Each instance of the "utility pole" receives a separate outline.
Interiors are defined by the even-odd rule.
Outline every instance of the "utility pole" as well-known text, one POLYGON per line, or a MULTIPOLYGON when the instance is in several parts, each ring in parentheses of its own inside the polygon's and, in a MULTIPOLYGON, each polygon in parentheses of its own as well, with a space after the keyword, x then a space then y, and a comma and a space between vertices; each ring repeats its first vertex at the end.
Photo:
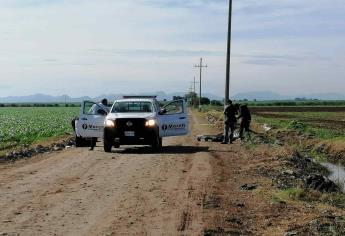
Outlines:
POLYGON ((192 83, 187 92, 187 104, 191 105, 192 101, 191 103, 190 95, 189 97, 188 94, 191 94, 193 87, 192 83))
POLYGON ((231 40, 232 22, 232 0, 229 0, 229 8, 228 25, 228 29, 227 48, 227 55, 226 70, 226 74, 225 91, 225 95, 224 106, 226 106, 229 101, 230 97, 230 74, 231 50, 231 40))
POLYGON ((200 83, 195 81, 197 80, 196 79, 194 75, 194 79, 193 82, 194 86, 193 89, 194 87, 193 92, 196 93, 196 84, 200 83))
MULTIPOLYGON (((193 91, 192 89, 193 95, 196 94, 196 84, 200 83, 198 82, 196 82, 196 78, 195 75, 192 83, 193 85, 193 91)), ((193 104, 193 108, 196 104, 195 103, 195 99, 192 100, 193 104)))
POLYGON ((200 74, 199 89, 199 111, 201 111, 201 95, 202 97, 201 91, 202 83, 201 85, 202 73, 202 68, 206 68, 208 67, 207 65, 203 65, 203 60, 204 59, 200 58, 200 63, 199 65, 195 65, 195 67, 200 69, 200 74))

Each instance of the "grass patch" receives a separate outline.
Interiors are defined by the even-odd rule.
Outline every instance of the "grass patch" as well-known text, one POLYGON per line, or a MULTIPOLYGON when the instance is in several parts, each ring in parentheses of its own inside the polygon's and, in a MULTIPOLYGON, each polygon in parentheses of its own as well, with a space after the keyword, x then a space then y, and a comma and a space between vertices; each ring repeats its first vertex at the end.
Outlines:
POLYGON ((301 188, 291 188, 283 190, 282 190, 275 193, 272 197, 273 202, 286 202, 292 200, 297 201, 295 200, 300 200, 304 199, 306 195, 305 191, 301 188))
POLYGON ((308 126, 304 123, 300 121, 294 120, 292 120, 292 121, 288 123, 287 128, 293 130, 304 132, 306 131, 307 127, 308 126))
POLYGON ((316 162, 320 164, 320 163, 324 163, 324 162, 328 161, 328 158, 326 154, 324 153, 317 152, 316 150, 311 150, 313 151, 309 152, 310 157, 316 162))
POLYGON ((250 138, 246 137, 245 140, 244 146, 247 150, 252 151, 254 151, 257 147, 258 145, 253 141, 253 137, 250 138))
POLYGON ((309 202, 320 203, 330 205, 338 208, 345 209, 345 194, 340 192, 336 193, 323 193, 313 190, 308 190, 300 188, 296 187, 298 188, 291 188, 283 190, 276 192, 272 195, 272 201, 276 203, 282 202, 297 201, 309 202))
POLYGON ((345 140, 344 130, 340 129, 323 127, 315 126, 317 125, 309 122, 305 122, 298 119, 278 118, 270 118, 258 116, 257 115, 253 117, 255 121, 262 124, 266 123, 276 128, 288 131, 291 130, 306 134, 310 134, 314 136, 316 138, 323 140, 345 140))

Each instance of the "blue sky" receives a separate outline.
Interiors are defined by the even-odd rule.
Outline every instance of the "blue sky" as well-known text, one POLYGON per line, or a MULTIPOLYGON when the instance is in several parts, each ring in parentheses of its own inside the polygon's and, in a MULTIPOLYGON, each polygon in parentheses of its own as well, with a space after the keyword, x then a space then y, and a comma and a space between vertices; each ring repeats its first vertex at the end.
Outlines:
MULTIPOLYGON (((227 0, 34 0, 0 0, 0 61, 2 65, 0 72, 0 97, 41 93, 56 95, 67 94, 74 96, 88 95, 93 96, 108 93, 167 91, 165 92, 187 91, 193 76, 198 76, 198 72, 194 67, 202 56, 209 67, 204 72, 203 86, 205 92, 221 95, 224 90, 227 17, 227 5, 227 0)), ((233 27, 231 89, 232 94, 249 91, 268 90, 287 95, 297 95, 315 93, 344 93, 345 79, 345 4, 343 0, 331 0, 327 1, 315 0, 233 0, 233 27)))

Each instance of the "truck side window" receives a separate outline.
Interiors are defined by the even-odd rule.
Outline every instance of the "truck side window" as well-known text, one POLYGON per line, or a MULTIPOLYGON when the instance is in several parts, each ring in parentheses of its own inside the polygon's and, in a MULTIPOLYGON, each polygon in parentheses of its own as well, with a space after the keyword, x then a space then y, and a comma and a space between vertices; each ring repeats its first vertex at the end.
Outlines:
POLYGON ((179 100, 180 101, 174 101, 168 104, 164 107, 166 111, 165 114, 165 115, 174 114, 179 114, 184 112, 183 105, 183 101, 179 100))
POLYGON ((83 114, 88 115, 105 115, 106 112, 104 111, 103 110, 100 106, 93 102, 86 101, 85 103, 84 101, 84 105, 83 114))

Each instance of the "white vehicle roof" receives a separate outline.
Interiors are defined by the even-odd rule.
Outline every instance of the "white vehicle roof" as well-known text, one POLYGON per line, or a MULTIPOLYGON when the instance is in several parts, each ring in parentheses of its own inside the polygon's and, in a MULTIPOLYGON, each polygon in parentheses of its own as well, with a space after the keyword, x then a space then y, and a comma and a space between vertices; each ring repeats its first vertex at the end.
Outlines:
POLYGON ((155 100, 154 98, 150 99, 146 98, 129 98, 127 99, 123 99, 115 100, 115 102, 128 102, 132 101, 135 102, 142 101, 151 102, 155 100))

